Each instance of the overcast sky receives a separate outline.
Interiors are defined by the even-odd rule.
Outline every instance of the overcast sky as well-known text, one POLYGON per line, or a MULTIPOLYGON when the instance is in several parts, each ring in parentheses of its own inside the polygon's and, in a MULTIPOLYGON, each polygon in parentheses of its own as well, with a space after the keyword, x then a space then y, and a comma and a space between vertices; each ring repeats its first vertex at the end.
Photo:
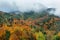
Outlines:
POLYGON ((53 14, 58 15, 60 15, 60 0, 0 0, 0 11, 7 11, 5 12, 18 10, 24 11, 31 10, 36 10, 34 11, 39 10, 45 7, 49 8, 53 7, 51 8, 56 8, 56 12, 53 14), (42 6, 43 6, 43 7, 42 8, 42 6))

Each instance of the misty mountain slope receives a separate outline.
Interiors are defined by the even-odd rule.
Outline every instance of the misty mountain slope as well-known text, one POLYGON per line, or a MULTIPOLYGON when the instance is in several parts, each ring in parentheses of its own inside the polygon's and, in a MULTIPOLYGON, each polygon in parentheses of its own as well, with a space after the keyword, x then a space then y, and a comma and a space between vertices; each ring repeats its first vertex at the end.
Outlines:
POLYGON ((17 18, 21 18, 26 19, 30 18, 34 19, 46 16, 48 15, 49 16, 53 14, 55 9, 53 8, 49 8, 47 9, 41 9, 43 10, 38 12, 32 11, 24 12, 16 11, 5 13, 3 13, 5 17, 10 18, 12 17, 15 18, 13 17, 17 18), (53 11, 52 13, 50 12, 53 11), (49 11, 48 12, 48 10, 49 10, 49 11))
POLYGON ((43 10, 39 12, 31 11, 25 12, 15 11, 7 13, 5 12, 1 12, 4 14, 2 15, 9 19, 10 18, 16 18, 20 19, 21 18, 26 19, 30 18, 34 19, 39 18, 46 16, 53 17, 59 17, 57 16, 56 16, 53 14, 55 10, 54 8, 50 8, 46 9, 43 9, 43 10), (52 11, 52 12, 51 13, 51 11, 52 11))
MULTIPOLYGON (((60 31, 60 29, 57 30, 57 28, 60 28, 59 25, 60 23, 58 24, 58 21, 60 22, 60 17, 55 15, 51 13, 54 13, 55 10, 54 8, 48 8, 48 9, 45 9, 39 12, 35 12, 36 11, 20 12, 21 11, 9 12, 8 14, 7 12, 2 12, 2 11, 0 11, 0 22, 2 24, 2 23, 6 23, 6 24, 10 25, 11 23, 10 22, 12 22, 14 19, 21 20, 22 19, 22 20, 26 20, 30 18, 31 19, 39 21, 39 23, 42 22, 44 26, 44 23, 48 22, 48 24, 47 25, 49 25, 48 28, 49 28, 49 30, 53 30, 54 27, 52 27, 52 25, 49 24, 49 22, 50 20, 53 20, 51 24, 55 25, 56 24, 57 27, 56 27, 56 29, 55 29, 56 31, 60 31), (53 12, 50 12, 53 11, 53 12), (10 21, 9 21, 10 20, 10 21), (51 27, 50 26, 51 26, 51 27), (52 28, 52 29, 51 29, 52 28)), ((37 22, 38 23, 38 22, 37 22)), ((39 24, 40 25, 40 24, 39 24)))

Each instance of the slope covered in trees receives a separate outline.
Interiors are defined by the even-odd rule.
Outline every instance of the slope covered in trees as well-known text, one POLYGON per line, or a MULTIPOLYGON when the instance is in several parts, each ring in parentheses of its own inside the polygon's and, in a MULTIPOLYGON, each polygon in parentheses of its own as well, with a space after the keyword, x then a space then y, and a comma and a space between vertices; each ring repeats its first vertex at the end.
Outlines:
MULTIPOLYGON (((53 14, 50 14, 51 9, 52 10, 50 7, 49 9, 41 11, 42 12, 36 12, 32 11, 26 12, 19 12, 19 10, 16 14, 15 12, 8 13, 0 11, 0 40, 59 40, 60 38, 60 17, 53 14)), ((54 9, 53 9, 54 11, 56 10, 54 9)))

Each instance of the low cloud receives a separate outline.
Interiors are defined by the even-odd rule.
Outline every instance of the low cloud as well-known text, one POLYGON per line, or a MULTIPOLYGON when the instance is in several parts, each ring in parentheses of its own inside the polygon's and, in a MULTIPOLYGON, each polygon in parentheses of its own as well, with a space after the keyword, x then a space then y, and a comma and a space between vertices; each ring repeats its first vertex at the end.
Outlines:
POLYGON ((26 11, 31 10, 38 11, 45 8, 56 8, 56 12, 53 14, 58 15, 60 15, 59 12, 60 14, 60 0, 0 0, 0 11, 6 11, 6 12, 18 10, 21 11, 26 11))

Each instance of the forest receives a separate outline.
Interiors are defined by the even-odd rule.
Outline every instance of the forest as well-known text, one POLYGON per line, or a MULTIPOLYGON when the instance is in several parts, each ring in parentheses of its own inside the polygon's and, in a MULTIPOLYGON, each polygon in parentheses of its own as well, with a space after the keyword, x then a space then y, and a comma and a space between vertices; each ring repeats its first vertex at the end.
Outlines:
POLYGON ((45 10, 44 10, 40 12, 29 11, 27 12, 18 12, 20 11, 11 12, 9 13, 0 11, 0 40, 60 40, 60 17, 53 14, 51 14, 48 12, 52 10, 52 8, 50 8, 45 10))

